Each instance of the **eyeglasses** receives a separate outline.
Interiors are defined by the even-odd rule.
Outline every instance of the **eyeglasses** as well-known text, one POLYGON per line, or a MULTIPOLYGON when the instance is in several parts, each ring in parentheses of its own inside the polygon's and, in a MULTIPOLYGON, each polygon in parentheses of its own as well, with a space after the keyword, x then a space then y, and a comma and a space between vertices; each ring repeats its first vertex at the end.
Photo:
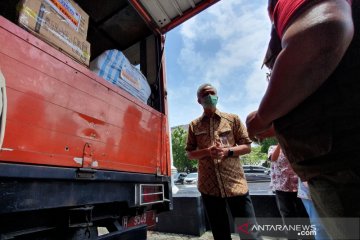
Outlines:
POLYGON ((269 73, 266 73, 266 78, 269 83, 271 76, 271 72, 267 72, 269 73))

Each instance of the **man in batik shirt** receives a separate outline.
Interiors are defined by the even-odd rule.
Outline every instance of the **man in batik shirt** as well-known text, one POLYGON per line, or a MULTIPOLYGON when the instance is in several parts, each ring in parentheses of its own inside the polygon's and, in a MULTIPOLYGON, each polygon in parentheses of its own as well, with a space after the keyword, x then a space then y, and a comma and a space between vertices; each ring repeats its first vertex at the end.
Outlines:
MULTIPOLYGON (((214 238, 216 240, 231 240, 230 227, 227 212, 227 204, 233 217, 239 219, 234 221, 240 226, 243 222, 256 224, 255 216, 253 206, 248 191, 248 187, 240 161, 239 156, 251 152, 251 141, 244 126, 237 115, 220 112, 216 107, 218 98, 216 89, 211 84, 204 84, 199 87, 197 93, 198 103, 202 105, 204 111, 202 116, 192 121, 189 126, 188 136, 186 149, 189 159, 194 159, 198 160, 198 170, 199 176, 198 185, 209 220, 214 238)), ((245 232, 239 231, 241 239, 257 239, 258 233, 254 231, 245 232)))

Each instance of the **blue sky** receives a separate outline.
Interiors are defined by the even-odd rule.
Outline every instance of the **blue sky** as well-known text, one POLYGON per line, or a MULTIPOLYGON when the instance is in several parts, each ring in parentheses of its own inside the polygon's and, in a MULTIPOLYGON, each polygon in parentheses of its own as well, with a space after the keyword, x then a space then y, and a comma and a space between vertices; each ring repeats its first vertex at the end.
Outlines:
POLYGON ((266 9, 267 1, 263 0, 222 0, 176 28, 167 33, 165 48, 170 127, 186 124, 202 114, 202 107, 197 102, 196 93, 198 86, 204 83, 212 83, 218 90, 219 101, 217 106, 220 111, 238 114, 244 123, 248 112, 256 110, 265 91, 267 83, 265 75, 267 71, 266 67, 261 69, 262 62, 270 35, 270 25, 266 9))

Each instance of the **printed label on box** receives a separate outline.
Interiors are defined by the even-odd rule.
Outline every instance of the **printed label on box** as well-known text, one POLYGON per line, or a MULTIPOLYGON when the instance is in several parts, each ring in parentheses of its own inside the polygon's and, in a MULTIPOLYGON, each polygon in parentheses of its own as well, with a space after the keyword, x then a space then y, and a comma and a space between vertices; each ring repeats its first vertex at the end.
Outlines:
POLYGON ((129 73, 125 67, 121 70, 120 75, 120 77, 123 79, 128 81, 128 83, 130 83, 135 89, 140 90, 140 84, 138 79, 134 78, 133 73, 132 75, 130 71, 129 73))
POLYGON ((72 26, 77 32, 81 21, 81 16, 77 11, 72 5, 69 1, 65 0, 46 0, 61 16, 65 18, 70 25, 71 26, 72 26))

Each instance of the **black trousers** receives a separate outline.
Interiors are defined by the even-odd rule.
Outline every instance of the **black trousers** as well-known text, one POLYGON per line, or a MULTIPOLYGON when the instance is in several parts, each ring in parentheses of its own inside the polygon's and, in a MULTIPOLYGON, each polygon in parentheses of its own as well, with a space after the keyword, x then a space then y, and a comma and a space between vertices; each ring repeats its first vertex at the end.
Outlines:
MULTIPOLYGON (((297 192, 292 192, 276 191, 276 200, 279 211, 282 218, 283 224, 287 226, 293 225, 299 223, 297 219, 301 218, 303 224, 310 225, 310 222, 309 217, 303 204, 301 199, 297 197, 297 192)), ((299 239, 299 237, 296 232, 288 231, 290 232, 286 232, 288 239, 299 239)))
MULTIPOLYGON (((249 193, 244 194, 246 195, 232 197, 222 198, 204 194, 201 194, 202 198, 211 228, 213 234, 214 240, 231 240, 231 230, 229 221, 228 210, 234 219, 236 223, 236 227, 249 223, 256 224, 255 214, 251 199, 249 193)), ((245 231, 248 229, 244 227, 243 231, 238 231, 241 239, 260 239, 260 235, 259 232, 253 231, 245 231)))
POLYGON ((308 215, 304 206, 300 198, 297 197, 297 192, 292 192, 276 191, 276 200, 280 214, 283 220, 284 225, 285 224, 291 224, 287 222, 288 217, 289 218, 308 218, 308 215))

